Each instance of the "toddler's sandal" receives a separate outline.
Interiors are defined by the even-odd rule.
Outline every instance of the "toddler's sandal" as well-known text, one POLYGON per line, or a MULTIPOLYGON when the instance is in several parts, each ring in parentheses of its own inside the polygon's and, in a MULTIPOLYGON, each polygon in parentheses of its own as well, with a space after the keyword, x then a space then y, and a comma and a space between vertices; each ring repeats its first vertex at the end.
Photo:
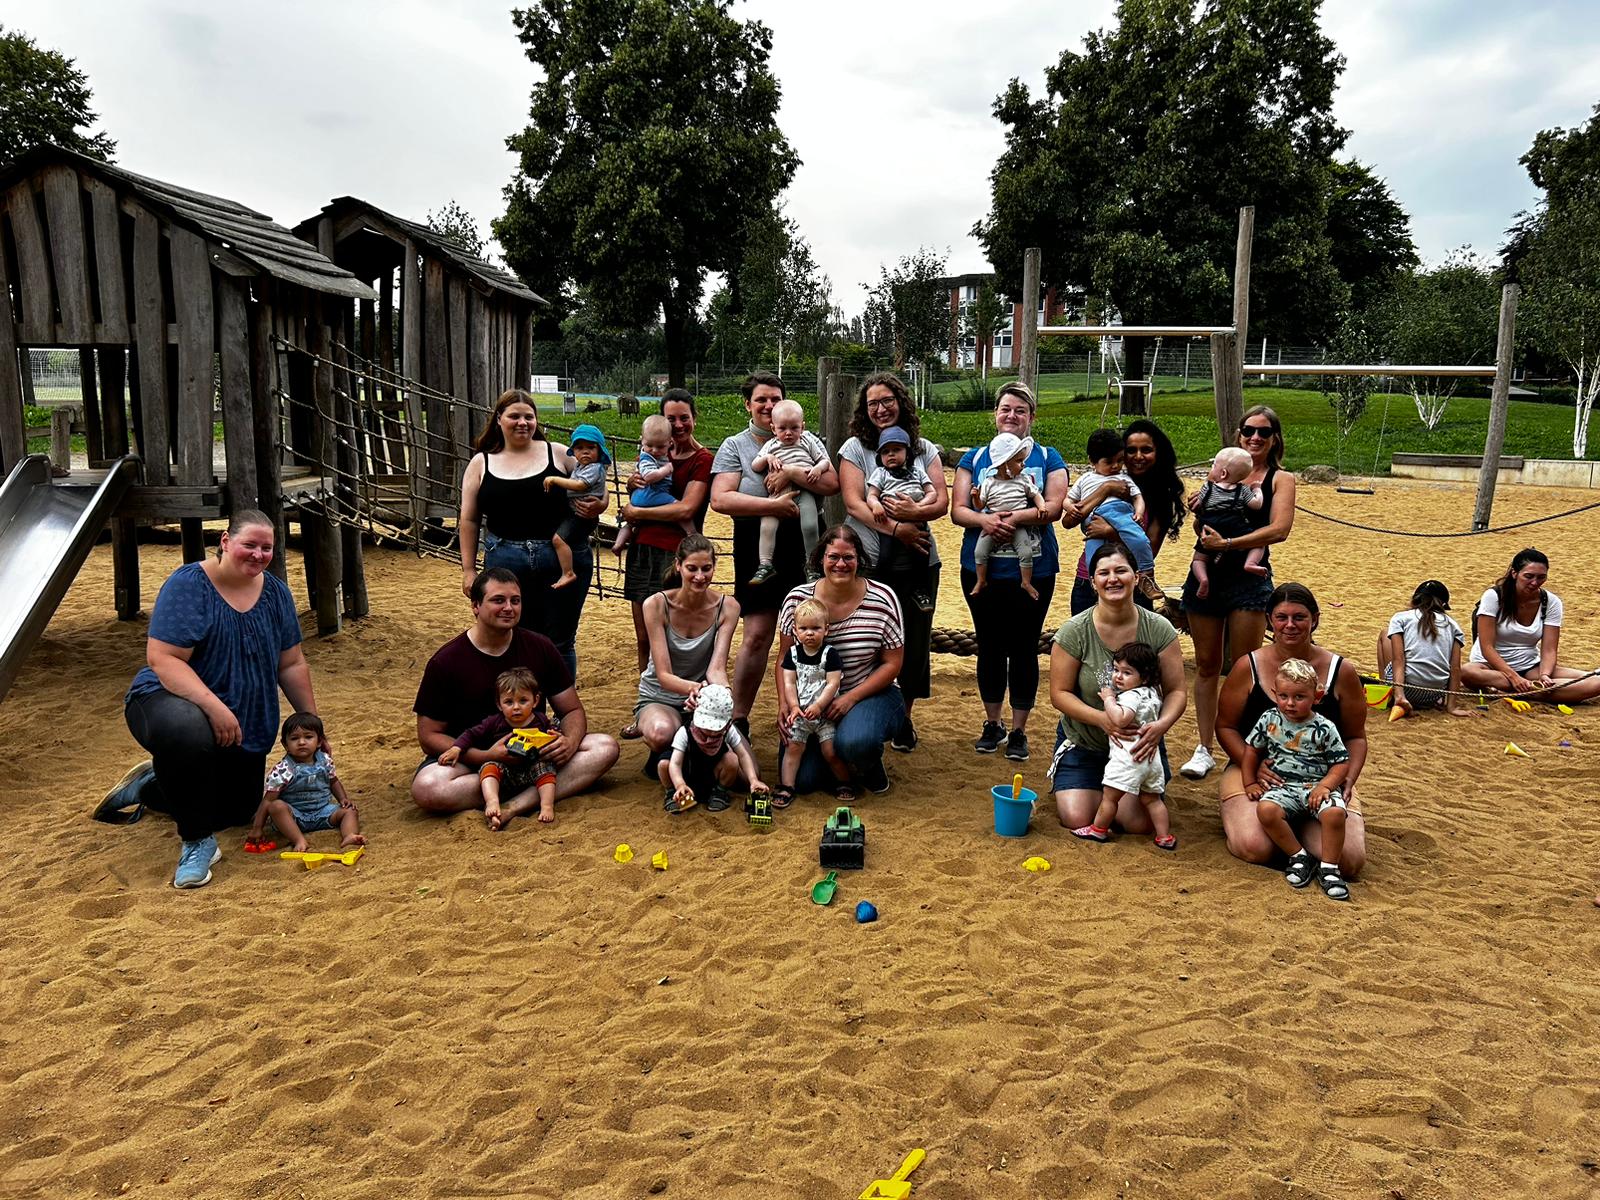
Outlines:
POLYGON ((1303 849, 1291 857, 1284 873, 1286 882, 1292 887, 1299 889, 1306 887, 1312 880, 1316 873, 1316 865, 1309 851, 1303 849))
POLYGON ((1351 897, 1348 885, 1341 875, 1337 864, 1324 864, 1319 867, 1316 877, 1319 887, 1330 900, 1346 901, 1351 897))
POLYGON ((1070 830, 1074 837, 1101 843, 1110 842, 1111 831, 1091 824, 1070 830))
POLYGON ((795 796, 793 789, 786 786, 780 786, 770 791, 770 801, 773 808, 778 809, 783 809, 788 807, 794 802, 795 796))
POLYGON ((1165 851, 1175 851, 1177 847, 1177 838, 1173 835, 1169 834, 1167 835, 1154 837, 1153 840, 1156 847, 1165 851))

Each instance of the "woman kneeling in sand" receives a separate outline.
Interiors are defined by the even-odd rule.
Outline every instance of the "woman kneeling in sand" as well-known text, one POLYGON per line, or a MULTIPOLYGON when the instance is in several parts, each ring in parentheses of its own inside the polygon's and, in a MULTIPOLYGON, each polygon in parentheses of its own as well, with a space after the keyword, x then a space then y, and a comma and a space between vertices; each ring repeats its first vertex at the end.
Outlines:
MULTIPOLYGON (((1222 686, 1217 709, 1216 734, 1230 761, 1221 779, 1221 815, 1229 852, 1246 862, 1267 864, 1277 851, 1258 819, 1255 801, 1248 796, 1241 772, 1247 736, 1263 713, 1275 706, 1269 691, 1282 665, 1292 659, 1304 660, 1315 670, 1322 692, 1312 709, 1335 724, 1348 754, 1348 770, 1341 788, 1347 808, 1344 846, 1338 862, 1344 880, 1356 878, 1366 860, 1364 822, 1357 802, 1357 781, 1368 753, 1365 727, 1368 710, 1364 686, 1352 664, 1312 641, 1321 613, 1313 593, 1303 585, 1285 582, 1270 593, 1266 618, 1274 640, 1237 660, 1222 686)), ((1320 861, 1322 847, 1321 830, 1316 820, 1301 819, 1293 831, 1305 849, 1320 861)), ((1257 772, 1257 781, 1270 788, 1283 784, 1268 762, 1257 772)))

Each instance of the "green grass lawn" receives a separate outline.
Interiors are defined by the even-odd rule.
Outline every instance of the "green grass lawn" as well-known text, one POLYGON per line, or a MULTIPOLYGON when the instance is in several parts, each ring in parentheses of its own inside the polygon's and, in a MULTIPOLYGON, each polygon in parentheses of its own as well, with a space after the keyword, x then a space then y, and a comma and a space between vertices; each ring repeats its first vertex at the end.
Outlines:
MULTIPOLYGON (((1376 455, 1378 474, 1388 473, 1393 452, 1481 454, 1490 404, 1486 398, 1458 398, 1452 401, 1439 428, 1431 431, 1422 426, 1410 395, 1390 395, 1386 420, 1383 396, 1374 397, 1341 450, 1332 408, 1320 393, 1299 389, 1252 387, 1245 390, 1245 405, 1268 404, 1278 412, 1286 433, 1286 465, 1295 470, 1314 463, 1339 464, 1346 474, 1371 473, 1376 455)), ((1102 422, 1102 401, 1073 401, 1071 396, 1082 391, 1082 376, 1044 376, 1041 381, 1041 405, 1033 436, 1061 451, 1069 461, 1083 461, 1087 435, 1102 422)), ((1157 391, 1153 406, 1154 418, 1173 440, 1181 463, 1209 460, 1218 447, 1212 392, 1157 391)), ((1504 454, 1570 460, 1573 409, 1562 405, 1512 401, 1509 407, 1504 454)), ((989 412, 924 411, 921 424, 925 434, 943 446, 969 446, 987 442, 995 433, 989 412)), ((747 425, 747 417, 738 396, 700 396, 697 436, 710 447, 747 425)), ((568 426, 587 419, 609 435, 636 438, 640 417, 623 417, 612 411, 563 418, 557 405, 541 409, 541 416, 553 425, 568 426)), ((815 396, 796 394, 808 413, 808 426, 815 429, 815 396)), ((1600 445, 1591 444, 1590 458, 1600 457, 1600 445)), ((1113 404, 1107 420, 1117 423, 1113 404)))
MULTIPOLYGON (((1295 470, 1314 463, 1338 464, 1346 475, 1372 473, 1388 474, 1393 452, 1481 454, 1490 403, 1486 398, 1456 398, 1438 429, 1430 431, 1422 425, 1410 395, 1390 395, 1385 418, 1383 396, 1375 396, 1341 449, 1332 408, 1320 393, 1301 389, 1250 387, 1245 390, 1245 407, 1262 402, 1275 408, 1286 427, 1286 465, 1295 470)), ((1061 451, 1069 461, 1083 461, 1087 435, 1102 423, 1103 400, 1073 400, 1085 390, 1081 375, 1042 375, 1041 405, 1033 436, 1061 451)), ((1158 382, 1153 417, 1174 441, 1180 463, 1195 463, 1211 458, 1218 445, 1211 391, 1181 391, 1175 378, 1166 392, 1158 382)), ((1513 401, 1509 407, 1504 454, 1570 460, 1573 410, 1567 405, 1513 401)), ((936 409, 923 412, 923 432, 942 446, 970 446, 987 442, 995 432, 989 412, 955 412, 936 409)), ((748 419, 738 394, 700 396, 697 435, 711 448, 746 426, 748 419)), ((569 427, 582 421, 592 422, 609 435, 636 439, 642 417, 618 415, 614 409, 565 417, 558 403, 540 406, 541 417, 553 426, 569 427)), ((816 397, 795 393, 807 411, 809 428, 816 429, 816 397)), ((46 452, 49 439, 32 439, 30 452, 46 452)), ((1600 457, 1600 439, 1594 440, 1588 458, 1600 457)), ((29 410, 30 424, 36 415, 48 421, 42 410, 29 410)), ((1113 403, 1105 419, 1116 424, 1113 403)), ((1095 379, 1096 391, 1104 388, 1103 378, 1095 379)), ((953 384, 937 385, 936 396, 953 384)), ((82 450, 82 437, 77 437, 73 448, 82 450)))

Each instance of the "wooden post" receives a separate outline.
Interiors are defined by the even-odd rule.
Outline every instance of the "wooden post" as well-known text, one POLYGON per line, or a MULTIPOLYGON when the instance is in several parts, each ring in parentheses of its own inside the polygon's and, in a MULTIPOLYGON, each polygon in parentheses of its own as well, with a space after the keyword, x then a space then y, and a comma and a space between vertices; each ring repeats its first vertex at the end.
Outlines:
POLYGON ((230 511, 257 507, 259 498, 258 468, 255 444, 255 425, 250 370, 250 338, 247 313, 248 301, 247 287, 243 280, 218 276, 218 334, 221 365, 221 398, 224 446, 230 511))
MULTIPOLYGON (((853 374, 835 373, 830 378, 828 389, 829 400, 828 423, 824 426, 830 457, 837 463, 838 452, 849 436, 848 429, 851 407, 855 399, 857 380, 853 374)), ((846 515, 842 495, 834 495, 824 500, 824 515, 827 526, 842 523, 846 515)))
POLYGON ((1253 240, 1254 206, 1243 206, 1239 211, 1234 278, 1233 311, 1232 315, 1236 338, 1236 353, 1241 368, 1248 335, 1249 301, 1253 240))
POLYGON ((116 517, 111 521, 112 555, 114 582, 114 599, 118 620, 133 620, 140 614, 141 596, 136 522, 129 518, 116 517))
POLYGON ((135 215, 133 266, 137 358, 139 371, 139 431, 147 486, 161 487, 170 483, 171 444, 167 403, 167 341, 160 262, 163 248, 160 224, 155 214, 140 209, 135 215))
MULTIPOLYGON (((315 604, 319 636, 339 633, 341 627, 342 554, 333 507, 335 500, 324 486, 320 509, 314 516, 307 505, 301 505, 302 528, 315 523, 315 604)), ((312 390, 314 401, 312 433, 313 463, 319 475, 330 470, 334 457, 333 398, 332 331, 320 307, 312 315, 310 326, 311 352, 314 356, 312 390)))
POLYGON ((345 327, 344 345, 333 348, 334 375, 331 402, 338 422, 332 432, 335 438, 333 460, 337 467, 332 492, 325 500, 341 517, 338 527, 344 616, 356 619, 367 616, 370 609, 364 575, 364 561, 361 528, 354 522, 360 513, 364 489, 363 439, 359 431, 360 416, 348 349, 354 308, 348 299, 337 302, 345 327))
POLYGON ((1223 447, 1238 445, 1238 428, 1242 415, 1242 363, 1239 356, 1237 334, 1211 334, 1210 339, 1215 412, 1219 434, 1219 445, 1223 447))
POLYGON ((127 353, 122 346, 101 347, 96 354, 98 364, 102 413, 102 446, 106 459, 111 460, 129 453, 126 387, 128 372, 127 353))
POLYGON ((1502 290, 1497 336, 1496 371, 1492 388, 1490 417, 1480 471, 1472 529, 1480 531, 1489 527, 1501 453, 1504 443, 1514 346, 1515 317, 1520 289, 1517 284, 1505 284, 1502 290))
POLYGON ((202 561, 205 557, 205 548, 203 534, 203 521, 198 518, 180 518, 180 531, 183 561, 188 564, 202 561))
MULTIPOLYGON (((837 448, 830 440, 832 401, 830 392, 833 378, 839 373, 840 359, 833 356, 821 356, 818 360, 817 392, 818 402, 818 429, 829 446, 830 454, 837 464, 837 448)), ((835 503, 836 498, 830 498, 823 503, 828 524, 835 523, 834 512, 842 512, 842 502, 835 503)))
POLYGON ((1037 363, 1038 313, 1041 279, 1042 253, 1039 247, 1025 249, 1023 276, 1022 315, 1023 319, 1018 364, 1019 381, 1036 392, 1038 377, 1037 363))
POLYGON ((80 393, 83 404, 83 415, 82 420, 85 437, 87 462, 90 468, 94 468, 105 459, 105 455, 95 364, 95 350, 86 347, 79 350, 80 370, 80 393))
POLYGON ((50 460, 55 474, 62 475, 69 473, 71 464, 71 432, 74 409, 66 406, 58 406, 50 410, 50 460))
POLYGON ((423 302, 415 245, 409 238, 405 243, 400 273, 400 298, 402 330, 401 351, 401 374, 408 385, 405 391, 405 403, 410 506, 413 544, 420 550, 427 517, 426 498, 429 494, 426 481, 427 441, 424 425, 422 396, 414 386, 420 382, 423 302))
POLYGON ((0 470, 7 472, 26 456, 26 426, 22 383, 24 373, 31 375, 30 365, 18 351, 5 255, 0 252, 0 470))
POLYGON ((259 294, 247 310, 249 334, 251 415, 256 462, 256 482, 259 508, 272 520, 276 534, 274 557, 269 570, 287 583, 286 558, 287 530, 282 503, 280 439, 283 433, 276 390, 280 383, 277 368, 277 349, 272 340, 273 309, 266 294, 259 294))

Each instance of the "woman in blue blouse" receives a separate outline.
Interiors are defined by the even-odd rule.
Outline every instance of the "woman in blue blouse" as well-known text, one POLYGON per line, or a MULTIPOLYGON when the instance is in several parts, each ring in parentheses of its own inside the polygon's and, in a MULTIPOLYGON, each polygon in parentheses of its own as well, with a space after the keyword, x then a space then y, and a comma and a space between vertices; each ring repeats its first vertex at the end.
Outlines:
POLYGON ((302 652, 299 622, 288 586, 266 571, 273 557, 275 534, 270 518, 257 510, 235 512, 214 559, 182 566, 169 577, 158 595, 149 626, 146 667, 135 676, 125 699, 125 716, 132 735, 152 755, 152 763, 133 771, 102 808, 143 804, 174 816, 183 846, 173 883, 180 888, 201 887, 212 879, 210 868, 220 857, 215 831, 249 823, 262 794, 266 758, 278 734, 280 686, 295 711, 316 712, 310 670, 302 652))

